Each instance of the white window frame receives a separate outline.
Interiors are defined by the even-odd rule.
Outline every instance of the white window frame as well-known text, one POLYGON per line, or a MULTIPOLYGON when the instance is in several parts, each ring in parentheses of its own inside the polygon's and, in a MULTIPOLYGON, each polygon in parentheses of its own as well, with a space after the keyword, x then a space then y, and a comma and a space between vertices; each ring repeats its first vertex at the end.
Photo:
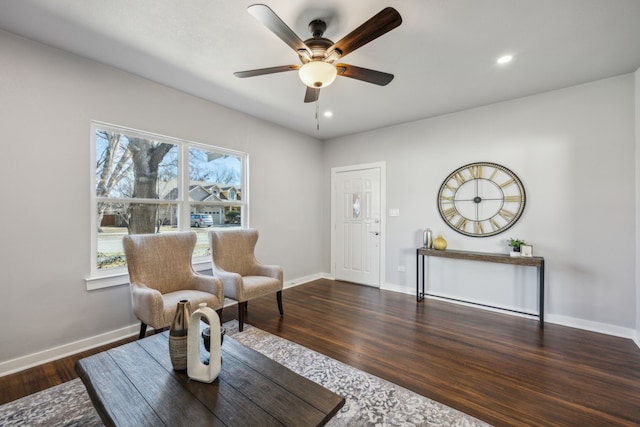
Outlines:
MULTIPOLYGON (((101 270, 97 268, 97 206, 99 201, 105 199, 96 196, 96 143, 95 136, 97 130, 105 130, 177 145, 179 150, 178 161, 178 198, 169 202, 177 205, 179 218, 177 231, 190 231, 190 206, 195 203, 189 200, 189 166, 187 161, 189 148, 194 148, 218 152, 240 158, 242 162, 242 174, 241 179, 242 199, 225 202, 197 202, 197 204, 217 206, 226 205, 241 206, 241 228, 249 228, 249 188, 248 183, 249 157, 248 153, 225 148, 139 130, 98 121, 91 121, 90 132, 91 147, 90 152, 90 240, 90 272, 85 281, 87 290, 92 290, 115 286, 125 285, 129 283, 128 272, 126 266, 101 270)), ((193 258, 194 270, 205 270, 211 268, 211 257, 204 256, 193 258)), ((112 198, 108 201, 118 201, 112 198)))

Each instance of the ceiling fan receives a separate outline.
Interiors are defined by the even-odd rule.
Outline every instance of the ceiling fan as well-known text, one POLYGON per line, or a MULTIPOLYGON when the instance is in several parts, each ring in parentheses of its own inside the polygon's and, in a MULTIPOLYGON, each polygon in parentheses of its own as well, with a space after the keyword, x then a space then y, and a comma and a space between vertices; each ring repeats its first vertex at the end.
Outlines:
POLYGON ((326 29, 326 23, 319 19, 310 22, 309 27, 313 37, 303 41, 267 6, 263 4, 255 4, 248 7, 249 13, 257 19, 297 53, 302 65, 289 65, 235 72, 235 76, 242 78, 289 71, 298 70, 300 79, 307 85, 304 102, 313 102, 318 101, 320 90, 332 83, 338 75, 355 79, 382 86, 387 85, 395 76, 391 74, 342 63, 334 63, 348 54, 397 27, 403 22, 399 13, 392 7, 385 8, 336 43, 326 38, 322 37, 326 29))

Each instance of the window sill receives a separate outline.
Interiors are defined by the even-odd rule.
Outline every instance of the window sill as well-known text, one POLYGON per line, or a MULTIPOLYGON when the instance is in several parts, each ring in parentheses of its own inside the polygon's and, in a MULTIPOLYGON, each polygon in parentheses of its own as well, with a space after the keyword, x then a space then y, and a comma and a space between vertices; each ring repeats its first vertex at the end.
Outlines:
MULTIPOLYGON (((87 277, 85 280, 86 287, 88 291, 126 285, 129 285, 129 276, 125 269, 124 271, 113 273, 115 274, 87 277)), ((211 270, 211 261, 208 259, 204 260, 193 261, 193 267, 195 271, 211 270)))

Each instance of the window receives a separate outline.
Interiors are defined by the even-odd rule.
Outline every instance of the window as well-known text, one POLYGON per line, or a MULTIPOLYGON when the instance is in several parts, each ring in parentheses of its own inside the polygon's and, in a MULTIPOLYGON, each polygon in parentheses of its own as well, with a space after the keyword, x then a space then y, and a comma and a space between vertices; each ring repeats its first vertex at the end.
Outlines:
POLYGON ((92 256, 91 277, 112 276, 126 273, 126 263, 121 238, 126 234, 166 233, 192 229, 198 236, 193 261, 209 261, 208 229, 223 227, 242 227, 247 221, 246 174, 248 155, 244 153, 101 123, 92 122, 92 137, 92 256))

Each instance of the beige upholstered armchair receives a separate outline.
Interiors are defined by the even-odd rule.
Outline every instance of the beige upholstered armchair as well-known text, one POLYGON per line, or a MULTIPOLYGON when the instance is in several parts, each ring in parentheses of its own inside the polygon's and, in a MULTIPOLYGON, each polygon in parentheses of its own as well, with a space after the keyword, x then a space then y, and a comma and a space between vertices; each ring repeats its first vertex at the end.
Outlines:
POLYGON ((139 338, 145 337, 147 325, 151 326, 157 331, 170 325, 175 315, 177 304, 180 300, 189 300, 193 311, 204 301, 220 315, 224 303, 223 288, 219 278, 196 273, 192 267, 192 255, 196 242, 196 234, 192 232, 172 232, 164 234, 144 234, 124 236, 123 242, 130 279, 133 312, 141 322, 139 338))
POLYGON ((283 276, 282 267, 273 265, 264 265, 255 260, 254 249, 258 239, 258 231, 254 229, 234 229, 232 230, 209 230, 209 236, 212 259, 212 268, 214 276, 219 277, 223 283, 225 296, 238 301, 239 331, 243 330, 247 307, 247 301, 271 293, 276 293, 277 302, 280 315, 283 315, 282 300, 283 276))

